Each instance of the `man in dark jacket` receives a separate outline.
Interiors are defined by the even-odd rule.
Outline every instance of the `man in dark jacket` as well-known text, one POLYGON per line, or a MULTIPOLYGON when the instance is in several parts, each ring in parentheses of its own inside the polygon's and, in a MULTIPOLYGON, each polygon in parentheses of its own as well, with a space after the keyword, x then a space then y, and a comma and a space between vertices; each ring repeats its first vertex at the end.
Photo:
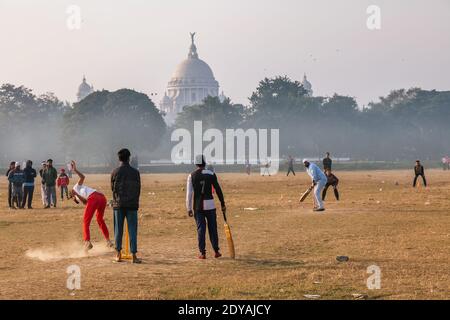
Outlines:
POLYGON ((127 149, 121 149, 118 153, 118 157, 121 165, 112 172, 111 177, 111 186, 113 197, 114 225, 116 253, 116 261, 120 263, 121 257, 122 243, 124 220, 127 219, 128 230, 130 242, 130 250, 132 254, 132 263, 139 263, 142 261, 136 257, 137 249, 138 210, 141 187, 139 171, 130 166, 130 151, 127 149))
POLYGON ((323 160, 323 167, 324 173, 328 168, 331 172, 332 163, 332 159, 330 157, 330 153, 328 152, 326 152, 326 156, 323 160))
MULTIPOLYGON (((15 208, 12 201, 12 185, 8 180, 8 204, 10 209, 11 209, 15 208)), ((8 178, 9 177, 9 173, 13 170, 14 170, 15 166, 15 162, 13 161, 12 163, 11 161, 8 169, 6 173, 6 177, 8 178)))
POLYGON ((205 239, 207 226, 212 246, 215 252, 215 258, 221 257, 217 228, 217 223, 216 210, 212 190, 214 189, 220 201, 222 210, 226 212, 226 208, 223 194, 215 173, 209 170, 205 169, 206 162, 203 156, 199 156, 196 160, 197 169, 188 176, 186 191, 186 206, 189 217, 194 216, 197 225, 198 239, 198 245, 200 253, 199 259, 206 259, 206 246, 205 239))
POLYGON ((21 170, 19 161, 18 163, 16 161, 14 170, 13 170, 9 173, 8 178, 9 181, 12 185, 12 198, 13 208, 15 208, 13 203, 17 203, 18 208, 23 209, 22 204, 23 192, 24 174, 23 170, 21 170))
POLYGON ((53 166, 53 160, 48 158, 47 162, 47 166, 43 173, 43 180, 45 183, 45 189, 47 201, 47 206, 44 208, 50 208, 51 206, 56 207, 56 182, 58 175, 57 171, 53 166))
POLYGON ((32 162, 33 161, 29 160, 26 163, 26 167, 24 170, 23 196, 22 207, 25 207, 25 203, 26 204, 28 209, 32 209, 32 202, 34 190, 34 181, 37 175, 36 171, 32 166, 32 162))
POLYGON ((421 176, 425 187, 427 186, 427 183, 424 172, 424 168, 422 164, 421 166, 420 160, 416 160, 416 164, 414 168, 415 177, 413 183, 413 187, 416 187, 417 180, 419 176, 421 176))

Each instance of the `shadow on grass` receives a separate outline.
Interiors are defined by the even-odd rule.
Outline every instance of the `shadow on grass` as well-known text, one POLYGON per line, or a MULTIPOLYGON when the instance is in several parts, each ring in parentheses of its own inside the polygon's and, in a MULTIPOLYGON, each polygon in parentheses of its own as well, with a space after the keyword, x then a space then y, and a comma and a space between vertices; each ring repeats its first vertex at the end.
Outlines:
POLYGON ((304 266, 306 264, 302 261, 289 260, 275 259, 259 259, 253 258, 242 257, 235 259, 235 261, 243 265, 258 267, 267 268, 288 268, 304 266))

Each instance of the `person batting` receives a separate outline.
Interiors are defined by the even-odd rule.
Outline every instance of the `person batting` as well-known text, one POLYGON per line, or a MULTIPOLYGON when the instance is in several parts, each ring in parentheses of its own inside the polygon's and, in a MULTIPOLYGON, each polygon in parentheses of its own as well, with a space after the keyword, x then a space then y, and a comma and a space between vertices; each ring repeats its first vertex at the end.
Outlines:
POLYGON ((323 211, 325 210, 323 202, 321 196, 322 191, 327 183, 327 178, 320 168, 316 165, 314 163, 310 163, 307 159, 303 159, 303 163, 309 176, 311 177, 312 181, 312 186, 314 186, 314 193, 315 205, 312 211, 323 211))

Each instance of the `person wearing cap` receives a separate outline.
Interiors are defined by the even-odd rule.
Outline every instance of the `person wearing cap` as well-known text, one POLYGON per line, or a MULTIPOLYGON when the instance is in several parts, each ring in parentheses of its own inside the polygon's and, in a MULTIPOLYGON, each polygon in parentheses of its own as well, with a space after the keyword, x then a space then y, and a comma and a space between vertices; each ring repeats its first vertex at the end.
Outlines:
POLYGON ((43 179, 45 183, 46 198, 46 202, 47 204, 45 208, 50 208, 51 206, 56 207, 57 200, 56 197, 56 181, 58 177, 58 175, 57 171, 53 166, 53 161, 52 159, 48 159, 46 168, 43 172, 43 179))
MULTIPOLYGON (((12 186, 11 182, 8 181, 8 205, 10 209, 13 209, 14 207, 12 199, 12 186)), ((8 169, 6 173, 6 176, 9 181, 9 179, 8 178, 11 171, 13 171, 15 167, 15 162, 13 161, 12 163, 11 161, 8 169)))
POLYGON ((415 177, 414 178, 413 183, 413 187, 416 187, 418 177, 421 176, 425 187, 427 186, 427 183, 424 172, 424 168, 420 161, 421 160, 416 160, 416 164, 414 168, 415 177))
POLYGON ((186 206, 189 217, 194 217, 197 225, 198 241, 198 247, 200 252, 199 259, 206 259, 206 245, 205 241, 206 233, 208 227, 209 236, 212 246, 215 252, 214 258, 221 257, 217 227, 216 209, 212 190, 214 189, 220 201, 222 211, 226 212, 225 200, 215 172, 205 169, 206 162, 203 156, 196 156, 196 162, 197 169, 189 175, 187 179, 186 196, 186 206))
POLYGON ((15 209, 14 204, 15 202, 16 204, 19 209, 23 209, 22 205, 23 193, 23 184, 25 180, 24 174, 23 170, 21 170, 19 161, 15 163, 15 168, 10 172, 8 176, 8 180, 12 185, 12 208, 15 209))
POLYGON ((314 193, 315 205, 312 211, 323 211, 325 210, 323 202, 321 197, 322 197, 321 193, 327 183, 327 178, 320 168, 315 164, 304 158, 303 163, 309 176, 311 177, 312 181, 312 186, 314 186, 314 193))
POLYGON ((75 161, 71 161, 71 165, 74 172, 78 175, 79 179, 71 191, 70 197, 74 199, 75 203, 84 203, 85 207, 83 218, 83 237, 85 250, 87 251, 93 248, 90 237, 90 224, 95 212, 97 222, 102 233, 106 241, 107 246, 111 248, 114 246, 109 237, 109 232, 106 224, 104 220, 104 213, 106 208, 107 202, 105 195, 90 187, 84 184, 85 180, 85 176, 78 170, 75 161))
POLYGON ((32 163, 33 164, 31 160, 27 160, 25 169, 23 170, 24 174, 23 193, 23 197, 22 206, 24 208, 26 204, 28 209, 32 209, 32 204, 34 189, 34 185, 35 179, 37 175, 36 170, 32 167, 32 163))
POLYGON ((41 197, 44 208, 47 207, 47 195, 45 187, 45 183, 44 176, 43 177, 44 172, 47 167, 47 163, 46 161, 42 161, 41 164, 41 169, 39 170, 39 174, 41 178, 41 197))
POLYGON ((141 263, 141 259, 137 258, 137 251, 138 213, 141 188, 140 174, 138 170, 130 165, 131 152, 127 149, 120 149, 117 155, 121 165, 112 171, 111 178, 111 186, 113 197, 114 229, 115 236, 116 262, 121 262, 122 258, 121 254, 124 223, 126 218, 130 244, 130 251, 132 254, 132 263, 141 263))
POLYGON ((60 174, 58 177, 57 181, 57 185, 60 189, 61 199, 62 202, 64 199, 64 194, 65 194, 67 199, 69 199, 68 188, 69 182, 69 178, 67 174, 65 173, 65 169, 63 168, 60 169, 60 174))

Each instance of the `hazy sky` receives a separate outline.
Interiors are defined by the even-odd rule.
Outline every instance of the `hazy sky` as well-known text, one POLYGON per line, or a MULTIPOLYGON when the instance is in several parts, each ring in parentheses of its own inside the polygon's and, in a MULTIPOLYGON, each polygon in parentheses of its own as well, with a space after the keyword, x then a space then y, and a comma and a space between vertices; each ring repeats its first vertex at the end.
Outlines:
POLYGON ((450 90, 450 0, 444 0, 277 0, 84 0, 0 0, 0 83, 8 82, 33 88, 37 94, 50 90, 63 100, 74 101, 83 73, 96 89, 114 90, 125 87, 148 93, 158 92, 157 104, 178 63, 186 58, 190 42, 189 32, 197 31, 196 42, 200 58, 209 64, 226 95, 236 102, 245 103, 260 80, 267 76, 284 75, 300 80, 306 71, 316 95, 331 95, 335 92, 355 96, 361 105, 388 93, 390 89, 417 86, 427 89, 450 90), (373 4, 381 7, 381 30, 371 31, 366 27, 367 7, 373 4), (80 31, 67 28, 67 7, 74 4, 81 8, 82 23, 80 31))

